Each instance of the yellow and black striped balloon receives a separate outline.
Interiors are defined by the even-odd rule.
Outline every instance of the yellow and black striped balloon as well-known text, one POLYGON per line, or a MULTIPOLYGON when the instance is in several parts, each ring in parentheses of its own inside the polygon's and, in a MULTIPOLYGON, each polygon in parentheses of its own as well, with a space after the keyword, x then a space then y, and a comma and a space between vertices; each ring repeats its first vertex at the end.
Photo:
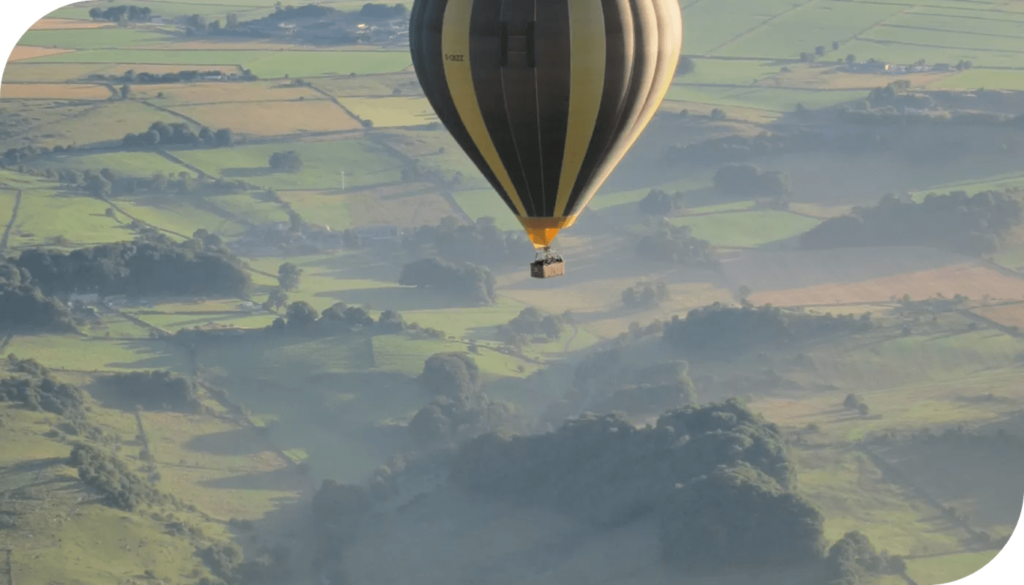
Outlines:
POLYGON ((653 117, 670 86, 681 52, 682 20, 678 0, 415 0, 410 23, 410 42, 413 65, 426 96, 443 124, 523 225, 535 248, 548 247, 560 229, 570 226, 653 117))

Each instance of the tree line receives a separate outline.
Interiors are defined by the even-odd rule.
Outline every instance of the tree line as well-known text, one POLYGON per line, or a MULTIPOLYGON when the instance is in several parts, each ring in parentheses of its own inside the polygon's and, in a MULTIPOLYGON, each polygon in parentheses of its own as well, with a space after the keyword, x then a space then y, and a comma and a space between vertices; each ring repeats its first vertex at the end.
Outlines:
POLYGON ((829 219, 800 236, 800 246, 805 249, 826 249, 846 247, 908 245, 933 246, 976 255, 993 253, 999 249, 1003 239, 1024 219, 1020 202, 1004 192, 989 190, 970 195, 963 191, 955 191, 945 194, 928 193, 921 201, 902 201, 893 195, 885 195, 876 206, 855 208, 847 215, 829 219))
POLYGON ((103 296, 121 294, 139 296, 158 295, 230 296, 235 297, 244 295, 252 282, 239 259, 223 248, 207 248, 201 241, 193 239, 179 244, 138 239, 133 241, 108 244, 78 249, 68 253, 55 250, 29 249, 22 252, 12 263, 19 268, 24 268, 44 294, 52 296, 65 296, 74 293, 95 292, 103 296))
POLYGON ((6 259, 0 258, 0 314, 4 317, 0 321, 0 333, 68 333, 77 331, 75 319, 68 307, 58 300, 48 296, 34 283, 29 270, 18 266, 6 259))
POLYGON ((146 6, 122 5, 104 9, 97 7, 89 10, 89 15, 92 20, 104 20, 114 22, 128 21, 131 22, 149 22, 152 15, 152 9, 146 6))
POLYGON ((245 81, 254 81, 258 79, 249 69, 244 69, 241 74, 229 73, 219 70, 181 70, 176 72, 158 73, 128 71, 120 75, 90 74, 85 78, 89 80, 104 81, 114 83, 148 85, 146 84, 162 84, 189 83, 211 78, 220 79, 227 79, 245 81))
POLYGON ((874 325, 868 313, 859 316, 849 315, 819 315, 788 311, 768 305, 758 307, 748 304, 736 308, 715 303, 708 306, 690 310, 682 320, 675 314, 664 326, 662 338, 666 344, 688 357, 717 358, 729 357, 760 349, 775 348, 820 339, 827 336, 851 334, 868 330, 874 325))
POLYGON ((443 217, 437 226, 420 226, 403 235, 402 244, 404 250, 413 255, 428 254, 432 251, 445 260, 451 262, 467 262, 492 267, 500 267, 514 261, 519 261, 526 255, 533 253, 534 248, 520 232, 503 232, 497 228, 493 218, 483 217, 470 224, 463 223, 453 216, 443 217))
POLYGON ((456 263, 437 258, 425 258, 405 264, 397 281, 400 285, 432 290, 453 299, 474 305, 490 305, 496 301, 495 279, 492 273, 485 267, 464 262, 456 263))
POLYGON ((658 226, 653 234, 648 234, 641 237, 636 246, 636 253, 638 257, 647 260, 676 263, 700 266, 716 266, 718 262, 713 246, 707 241, 692 236, 692 229, 688 226, 677 226, 665 221, 658 226))
POLYGON ((223 128, 215 131, 203 126, 198 133, 194 132, 189 125, 182 123, 174 123, 154 122, 146 132, 136 134, 128 133, 122 140, 122 147, 129 149, 142 148, 156 146, 184 146, 197 147, 202 146, 212 148, 229 147, 234 144, 234 134, 229 128, 223 128))

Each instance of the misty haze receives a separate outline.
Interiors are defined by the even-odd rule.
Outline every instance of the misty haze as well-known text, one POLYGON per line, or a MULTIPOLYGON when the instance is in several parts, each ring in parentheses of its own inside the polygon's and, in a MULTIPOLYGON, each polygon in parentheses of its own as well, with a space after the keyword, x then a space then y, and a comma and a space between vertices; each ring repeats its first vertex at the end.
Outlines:
POLYGON ((272 0, 92 0, 63 7, 34 24, 8 58, 0 87, 0 585, 940 585, 973 574, 1000 553, 1021 516, 1024 460, 1024 1, 983 0, 603 0, 418 0, 391 5, 343 0, 289 4, 272 0))

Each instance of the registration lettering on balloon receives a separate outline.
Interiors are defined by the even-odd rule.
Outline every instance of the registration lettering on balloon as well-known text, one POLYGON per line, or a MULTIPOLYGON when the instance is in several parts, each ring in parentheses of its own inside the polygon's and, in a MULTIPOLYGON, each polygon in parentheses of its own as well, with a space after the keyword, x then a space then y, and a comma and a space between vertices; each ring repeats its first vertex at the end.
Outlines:
POLYGON ((445 127, 521 224, 536 250, 548 252, 557 234, 574 222, 654 116, 670 87, 682 50, 682 16, 678 0, 414 0, 410 24, 410 47, 414 68, 427 99, 445 127))

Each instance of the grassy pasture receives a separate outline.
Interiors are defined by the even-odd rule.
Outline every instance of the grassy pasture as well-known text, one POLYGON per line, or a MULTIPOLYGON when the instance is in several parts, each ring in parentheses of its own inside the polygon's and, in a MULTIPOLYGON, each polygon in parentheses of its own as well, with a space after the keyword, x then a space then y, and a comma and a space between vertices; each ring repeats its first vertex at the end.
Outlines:
POLYGON ((48 155, 32 161, 32 165, 44 168, 74 169, 81 171, 91 170, 95 172, 107 168, 122 174, 137 177, 149 177, 156 173, 177 174, 188 169, 153 152, 118 152, 116 153, 84 154, 66 154, 48 155))
POLYGON ((183 374, 187 374, 187 362, 184 350, 166 342, 150 340, 109 340, 66 335, 15 336, 4 352, 16 354, 20 358, 33 358, 53 369, 63 369, 87 372, 99 370, 106 371, 123 371, 141 369, 166 369, 183 374))
POLYGON ((138 46, 168 40, 168 35, 150 30, 119 28, 86 28, 71 31, 61 30, 31 30, 24 34, 19 41, 18 45, 72 49, 114 49, 138 46))
POLYGON ((325 91, 338 98, 347 97, 381 97, 392 96, 396 88, 404 95, 423 95, 418 80, 413 72, 400 72, 402 73, 379 74, 370 76, 342 77, 326 77, 317 79, 315 83, 316 87, 325 91))
MULTIPOLYGON (((276 81, 256 81, 252 82, 211 82, 132 85, 133 97, 153 100, 164 107, 183 106, 196 106, 214 104, 258 102, 280 102, 324 100, 323 96, 307 87, 300 87, 276 81), (158 98, 158 93, 164 96, 158 98)), ((136 70, 136 74, 144 71, 156 73, 160 71, 151 71, 148 67, 144 70, 136 70)), ((183 69, 177 67, 171 67, 176 72, 183 69)), ((226 71, 221 69, 224 73, 232 73, 232 68, 226 71)))
POLYGON ((729 212, 706 215, 674 218, 670 221, 676 225, 688 225, 692 228, 694 236, 720 246, 754 247, 770 242, 786 239, 804 232, 817 225, 818 221, 786 212, 768 210, 770 211, 729 212))
POLYGON ((44 57, 70 53, 73 51, 66 49, 62 49, 42 47, 16 45, 7 60, 8 63, 22 61, 44 57))
MULTIPOLYGON (((863 61, 871 58, 894 63, 912 63, 924 58, 930 63, 947 63, 954 64, 962 60, 970 60, 974 66, 1015 68, 1020 64, 1020 53, 1013 50, 998 50, 990 47, 980 46, 956 47, 951 44, 935 44, 935 39, 929 35, 925 35, 914 43, 902 34, 905 30, 897 29, 898 33, 879 32, 860 37, 841 46, 842 52, 856 55, 858 60, 863 61)), ((969 42, 986 43, 972 39, 960 38, 969 42)))
POLYGON ((111 98, 112 94, 106 87, 100 85, 80 84, 45 83, 7 83, 0 86, 0 99, 80 100, 99 101, 111 98))
POLYGON ((859 90, 832 90, 751 86, 745 87, 696 87, 678 83, 670 88, 666 99, 677 101, 691 102, 714 105, 725 108, 734 107, 781 112, 793 111, 797 104, 802 104, 807 108, 816 109, 864 98, 866 92, 859 90))
POLYGON ((242 232, 245 227, 229 218, 224 218, 205 210, 200 209, 186 201, 164 197, 137 197, 118 199, 116 202, 119 208, 134 218, 161 229, 168 230, 187 238, 200 228, 225 236, 233 236, 242 232))
POLYGON ((495 224, 499 229, 509 231, 518 231, 523 229, 521 224, 513 213, 493 189, 479 189, 481 190, 459 191, 452 193, 459 206, 471 219, 475 220, 485 217, 494 218, 495 224))
MULTIPOLYGON (((950 50, 956 50, 985 53, 990 52, 1001 52, 1020 55, 1021 36, 1004 36, 996 34, 992 34, 969 32, 944 32, 937 33, 941 35, 941 46, 950 50)), ((859 39, 886 42, 895 42, 908 45, 922 47, 938 45, 936 37, 937 31, 916 28, 890 27, 881 26, 874 29, 859 37, 859 39)), ((981 64, 987 64, 985 60, 981 60, 981 64)))
POLYGON ((30 27, 30 31, 53 30, 88 29, 109 28, 114 27, 115 23, 110 23, 94 21, 88 21, 64 18, 43 18, 30 27))
POLYGON ((54 144, 75 144, 82 145, 113 141, 119 143, 127 133, 144 132, 153 122, 181 123, 185 120, 171 114, 149 107, 141 102, 130 101, 117 101, 95 105, 96 109, 83 116, 78 116, 44 124, 35 128, 32 133, 48 137, 40 142, 54 144))
POLYGON ((145 71, 147 65, 182 65, 181 69, 189 69, 198 66, 237 66, 254 61, 273 52, 261 51, 235 51, 231 50, 215 51, 167 50, 150 50, 135 48, 119 49, 99 49, 83 50, 52 55, 39 55, 33 58, 33 62, 52 63, 131 64, 136 71, 145 71))
POLYGON ((756 80, 778 73, 783 65, 769 60, 728 60, 701 58, 694 58, 694 72, 676 77, 674 83, 680 85, 724 84, 737 85, 750 85, 756 80))
POLYGON ((285 201, 298 213, 305 218, 327 226, 334 230, 342 230, 353 226, 348 207, 348 199, 341 191, 319 191, 289 191, 278 195, 285 201))
POLYGON ((385 187, 349 193, 347 207, 353 224, 358 226, 375 225, 394 225, 408 227, 427 224, 436 224, 446 216, 455 215, 455 211, 447 200, 439 194, 433 186, 412 184, 392 187, 385 187))
POLYGON ((918 585, 941 585, 953 582, 973 574, 989 563, 997 555, 998 551, 977 552, 953 554, 936 557, 917 559, 912 559, 907 562, 907 573, 918 585))
POLYGON ((891 5, 867 4, 848 2, 829 2, 825 3, 809 2, 782 15, 771 21, 770 25, 761 27, 717 50, 714 54, 724 56, 753 56, 788 59, 795 59, 803 52, 814 53, 816 46, 825 46, 827 51, 822 60, 833 60, 845 57, 842 45, 839 51, 832 51, 832 43, 836 41, 843 42, 865 32, 875 25, 900 11, 902 7, 891 5))
POLYGON ((374 127, 417 126, 439 121, 428 101, 422 97, 395 97, 361 98, 346 97, 342 99, 342 104, 356 115, 365 120, 373 120, 374 127))
POLYGON ((1006 327, 1019 327, 1024 329, 1024 303, 1016 302, 993 306, 976 308, 972 310, 973 313, 1006 327))
POLYGON ((998 90, 1024 91, 1024 71, 989 70, 981 69, 970 69, 944 79, 932 85, 931 89, 952 89, 975 90, 980 88, 998 90))
POLYGON ((309 102, 299 101, 247 102, 243 104, 223 103, 192 106, 175 106, 174 111, 210 127, 230 127, 233 132, 255 136, 267 136, 349 131, 361 129, 361 125, 335 104, 322 100, 309 102))
MULTIPOLYGON (((971 36, 1024 39, 1021 27, 1024 23, 1024 15, 1015 16, 1003 13, 998 16, 981 16, 981 12, 960 15, 944 14, 915 10, 893 15, 879 26, 889 29, 897 29, 917 31, 913 34, 930 34, 934 37, 945 38, 945 34, 954 33, 966 39, 971 36)), ((895 34, 899 30, 890 32, 895 34)))
POLYGON ((965 263, 931 270, 913 271, 855 282, 826 282, 816 285, 785 290, 757 291, 751 295, 751 301, 757 304, 769 303, 779 306, 794 306, 827 305, 834 303, 884 302, 894 296, 899 297, 908 294, 915 299, 929 298, 938 293, 951 297, 958 293, 977 300, 988 294, 995 299, 1019 299, 1024 297, 1024 282, 985 267, 965 263))
MULTIPOLYGON (((282 51, 262 52, 251 51, 239 62, 258 76, 266 79, 312 77, 331 75, 348 75, 352 73, 359 75, 398 72, 411 65, 411 58, 408 51, 382 51, 286 52, 282 51)), ((215 50, 200 53, 217 54, 215 50)))
POLYGON ((45 190, 25 190, 9 242, 11 248, 23 248, 49 244, 54 237, 60 235, 78 245, 84 245, 129 240, 135 234, 105 215, 107 206, 101 201, 87 197, 67 195, 45 190))
POLYGON ((329 141, 310 141, 244 146, 208 151, 181 151, 176 153, 180 158, 212 175, 227 178, 239 178, 269 188, 284 190, 292 189, 305 190, 330 189, 341 186, 341 170, 345 170, 345 187, 354 188, 400 181, 401 163, 381 147, 365 140, 352 138, 329 141), (301 173, 271 173, 268 162, 272 153, 293 150, 299 153, 304 163, 301 173))
POLYGON ((289 220, 288 216, 279 204, 261 200, 252 194, 241 194, 221 195, 206 197, 207 201, 232 214, 256 224, 285 222, 289 220))

